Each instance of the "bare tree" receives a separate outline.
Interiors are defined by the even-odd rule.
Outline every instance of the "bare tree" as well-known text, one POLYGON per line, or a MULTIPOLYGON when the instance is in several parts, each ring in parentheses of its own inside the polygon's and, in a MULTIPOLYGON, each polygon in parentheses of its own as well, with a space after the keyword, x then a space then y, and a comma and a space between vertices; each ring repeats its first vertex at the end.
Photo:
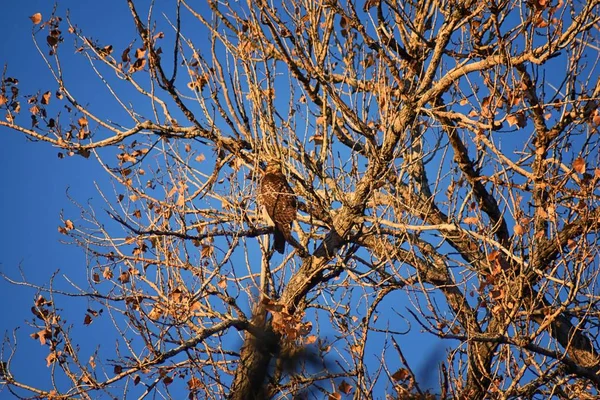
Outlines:
POLYGON ((10 369, 16 343, 6 340, 0 372, 5 386, 14 394, 56 398, 93 398, 104 393, 169 396, 168 391, 183 388, 194 398, 383 398, 596 398, 600 386, 598 336, 599 112, 598 47, 599 1, 409 1, 371 0, 361 3, 321 0, 222 2, 210 0, 205 11, 184 0, 161 16, 152 6, 143 11, 127 1, 139 37, 112 44, 90 39, 72 20, 34 15, 34 40, 55 79, 56 90, 25 97, 9 67, 2 80, 3 126, 59 148, 67 155, 97 159, 114 183, 114 192, 100 191, 108 213, 83 206, 81 217, 65 216, 62 231, 87 253, 89 285, 68 293, 42 288, 34 305, 33 336, 48 348, 49 373, 70 382, 69 389, 30 387, 10 369), (293 226, 294 244, 281 256, 273 251, 268 234, 273 232, 256 201, 265 161, 277 159, 298 200, 298 217, 293 226), (98 116, 92 96, 84 101, 76 98, 63 75, 61 63, 65 37, 75 37, 79 54, 87 60, 128 118, 121 121, 98 116), (81 359, 75 344, 86 339, 72 336, 55 302, 85 298, 98 304, 85 319, 111 318, 118 349, 99 348, 92 360, 81 359), (448 347, 442 362, 429 366, 441 376, 439 388, 421 387, 403 354, 397 320, 403 318, 397 304, 405 304, 417 330, 448 347), (369 361, 374 348, 380 352, 381 362, 369 361), (401 360, 402 368, 388 368, 391 360, 401 360))

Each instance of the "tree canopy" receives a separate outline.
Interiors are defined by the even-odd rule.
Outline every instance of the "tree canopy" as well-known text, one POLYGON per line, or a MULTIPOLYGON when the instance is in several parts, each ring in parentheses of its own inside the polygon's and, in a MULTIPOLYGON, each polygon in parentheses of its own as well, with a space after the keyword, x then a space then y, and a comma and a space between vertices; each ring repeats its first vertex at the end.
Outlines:
POLYGON ((85 275, 66 291, 38 285, 27 332, 39 343, 7 335, 1 356, 1 389, 22 397, 69 398, 123 397, 262 398, 417 398, 500 399, 595 398, 599 393, 598 243, 600 179, 599 39, 600 1, 418 1, 368 0, 364 2, 290 0, 233 2, 209 0, 205 5, 183 0, 167 5, 126 0, 132 22, 115 43, 86 33, 85 21, 72 21, 68 13, 32 14, 32 38, 55 81, 40 83, 36 94, 20 91, 18 72, 5 67, 0 89, 0 126, 57 149, 61 158, 81 157, 99 164, 112 184, 98 187, 99 205, 71 195, 80 205, 79 215, 63 215, 59 231, 86 254, 85 275), (257 193, 267 162, 277 160, 297 199, 298 213, 283 255, 273 250, 272 227, 263 215, 257 193), (26 381, 10 367, 21 346, 46 346, 51 388, 26 381), (115 347, 90 344, 60 315, 73 301, 89 303, 83 324, 108 323, 115 347), (73 41, 76 55, 111 97, 110 105, 67 76, 64 59, 71 59, 73 41), (432 380, 425 384, 404 353, 419 347, 432 380), (91 358, 81 349, 94 348, 91 358))

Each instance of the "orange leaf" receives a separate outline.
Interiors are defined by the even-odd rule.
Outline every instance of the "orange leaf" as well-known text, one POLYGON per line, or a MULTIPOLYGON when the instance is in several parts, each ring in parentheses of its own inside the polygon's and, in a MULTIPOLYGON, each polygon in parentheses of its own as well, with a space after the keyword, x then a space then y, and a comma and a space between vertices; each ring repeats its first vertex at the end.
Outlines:
POLYGON ((57 361, 59 357, 61 352, 52 352, 46 357, 47 365, 48 367, 52 364, 57 361))
POLYGON ((47 105, 47 103, 48 105, 51 97, 51 93, 49 90, 42 95, 41 104, 47 105))
POLYGON ((40 13, 36 13, 29 17, 33 23, 35 25, 39 24, 42 20, 42 14, 40 13))
POLYGON ((577 157, 579 158, 575 159, 572 165, 572 168, 577 172, 581 174, 583 174, 584 173, 586 169, 586 165, 585 160, 581 157, 577 157))
POLYGON ((112 271, 109 267, 105 267, 102 274, 104 278, 108 280, 112 279, 113 275, 112 271))
POLYGON ((338 388, 342 393, 347 395, 352 391, 353 387, 353 386, 349 384, 344 380, 339 386, 338 388))
POLYGON ((305 338, 305 344, 308 345, 315 343, 317 340, 317 336, 315 335, 310 335, 305 338))
POLYGON ((476 217, 467 217, 465 218, 464 218, 463 222, 469 224, 475 224, 480 220, 476 217))
POLYGON ((410 375, 407 369, 401 368, 395 372, 392 376, 392 380, 393 379, 396 381, 403 381, 407 379, 410 375))
POLYGON ((199 379, 195 377, 192 377, 187 383, 189 391, 190 390, 197 390, 202 388, 203 386, 202 381, 199 379))
POLYGON ((525 232, 524 228, 520 225, 515 225, 514 230, 515 235, 521 236, 525 232))
POLYGON ((520 128, 522 128, 526 126, 526 121, 525 114, 521 111, 517 112, 517 113, 507 116, 506 119, 510 126, 512 126, 516 125, 520 128))
POLYGON ((228 285, 227 279, 226 278, 222 278, 218 283, 217 285, 222 289, 226 289, 228 285))

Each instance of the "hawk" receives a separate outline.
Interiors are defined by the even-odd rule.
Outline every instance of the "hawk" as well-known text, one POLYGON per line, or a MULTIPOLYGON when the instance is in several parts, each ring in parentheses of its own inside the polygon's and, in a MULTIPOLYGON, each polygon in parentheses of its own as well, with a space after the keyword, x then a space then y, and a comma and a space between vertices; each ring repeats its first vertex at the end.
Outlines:
POLYGON ((283 254, 285 249, 285 242, 287 241, 295 247, 297 243, 291 234, 291 224, 296 219, 297 209, 297 201, 296 196, 287 181, 281 170, 281 165, 275 162, 268 163, 260 185, 259 201, 274 228, 274 249, 278 252, 283 254))

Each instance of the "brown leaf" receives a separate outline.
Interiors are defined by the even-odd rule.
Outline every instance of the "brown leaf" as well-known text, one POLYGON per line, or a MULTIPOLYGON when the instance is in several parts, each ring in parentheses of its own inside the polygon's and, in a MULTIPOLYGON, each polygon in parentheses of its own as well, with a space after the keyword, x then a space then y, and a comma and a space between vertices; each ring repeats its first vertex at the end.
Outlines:
POLYGON ((166 386, 170 385, 173 381, 173 378, 169 376, 165 376, 167 377, 163 378, 163 382, 165 385, 166 386))
POLYGON ((118 365, 115 365, 113 369, 114 374, 121 374, 123 369, 122 366, 118 365))
POLYGON ((8 100, 8 98, 4 95, 0 95, 0 106, 4 105, 8 100))
POLYGON ((46 340, 51 338, 51 333, 48 329, 44 329, 30 335, 33 339, 39 339, 41 345, 45 345, 46 344, 46 340))
POLYGON ((58 360, 59 356, 60 356, 61 352, 52 352, 46 357, 47 365, 48 367, 58 360))
POLYGON ((65 226, 66 230, 68 230, 69 231, 74 229, 74 225, 71 220, 66 220, 65 222, 65 226))
POLYGON ((407 369, 401 368, 395 372, 392 376, 392 380, 393 379, 396 381, 403 381, 410 377, 410 374, 407 369))
POLYGON ((196 391, 202 388, 203 386, 202 381, 199 379, 195 377, 193 377, 187 382, 188 388, 188 389, 192 391, 196 391))
POLYGON ((145 56, 146 50, 145 48, 140 48, 136 50, 135 54, 135 58, 139 59, 145 56))
POLYGON ((526 126, 526 119, 525 114, 521 111, 518 112, 510 115, 506 117, 506 119, 509 124, 509 126, 513 126, 516 125, 520 128, 522 128, 526 126))
POLYGON ((112 279, 113 275, 113 274, 112 270, 108 267, 105 267, 102 274, 104 278, 108 280, 112 279))
POLYGON ((130 281, 130 275, 128 271, 124 271, 120 274, 119 279, 119 280, 122 284, 127 283, 130 281))
POLYGON ((88 125, 88 122, 85 116, 78 119, 78 123, 80 127, 84 127, 88 125))
POLYGON ((90 325, 92 321, 92 317, 89 314, 85 314, 84 321, 84 325, 90 325))
POLYGON ((464 217, 463 223, 470 224, 477 224, 479 220, 477 217, 466 217, 465 219, 464 217))
POLYGON ((338 388, 342 393, 347 395, 352 391, 353 387, 353 386, 348 383, 344 380, 343 380, 341 384, 338 387, 338 388))
POLYGON ((124 62, 125 63, 130 61, 130 58, 129 54, 131 50, 131 48, 129 47, 122 52, 121 58, 122 62, 124 62))
POLYGON ((314 141, 315 145, 322 145, 323 143, 324 138, 322 134, 319 133, 314 135, 309 138, 309 142, 312 141, 314 141))
POLYGON ((33 23, 35 25, 39 24, 42 20, 42 14, 40 13, 36 13, 29 17, 33 23))
POLYGON ((213 247, 208 245, 202 245, 201 254, 201 258, 205 258, 210 257, 213 253, 213 247))
POLYGON ((227 279, 224 277, 218 282, 218 286, 222 289, 226 289, 228 285, 227 279))
POLYGON ((514 230, 515 235, 516 235, 520 236, 524 234, 525 230, 521 225, 515 225, 514 230))
POLYGON ((94 273, 92 277, 93 282, 95 283, 99 283, 100 281, 100 277, 98 273, 94 273))
POLYGON ((105 57, 111 54, 113 50, 113 46, 112 45, 108 45, 98 50, 98 53, 101 55, 99 56, 105 57))
POLYGON ((142 59, 137 59, 130 67, 128 71, 130 73, 134 73, 139 71, 143 69, 146 63, 146 59, 144 58, 140 58, 142 59))
POLYGON ((308 345, 315 343, 317 340, 317 336, 315 335, 309 335, 311 336, 307 336, 304 341, 305 344, 308 345))
POLYGON ((56 46, 56 45, 58 42, 58 38, 53 36, 47 36, 47 43, 52 47, 56 46))
POLYGON ((41 102, 41 104, 48 105, 51 97, 51 93, 49 90, 42 95, 41 102))
POLYGON ((585 160, 581 157, 577 157, 579 158, 575 159, 572 165, 572 168, 578 173, 582 174, 585 172, 586 168, 586 164, 585 160))
POLYGON ((340 393, 332 393, 334 394, 329 394, 328 399, 329 400, 340 400, 342 396, 341 395, 340 393))

